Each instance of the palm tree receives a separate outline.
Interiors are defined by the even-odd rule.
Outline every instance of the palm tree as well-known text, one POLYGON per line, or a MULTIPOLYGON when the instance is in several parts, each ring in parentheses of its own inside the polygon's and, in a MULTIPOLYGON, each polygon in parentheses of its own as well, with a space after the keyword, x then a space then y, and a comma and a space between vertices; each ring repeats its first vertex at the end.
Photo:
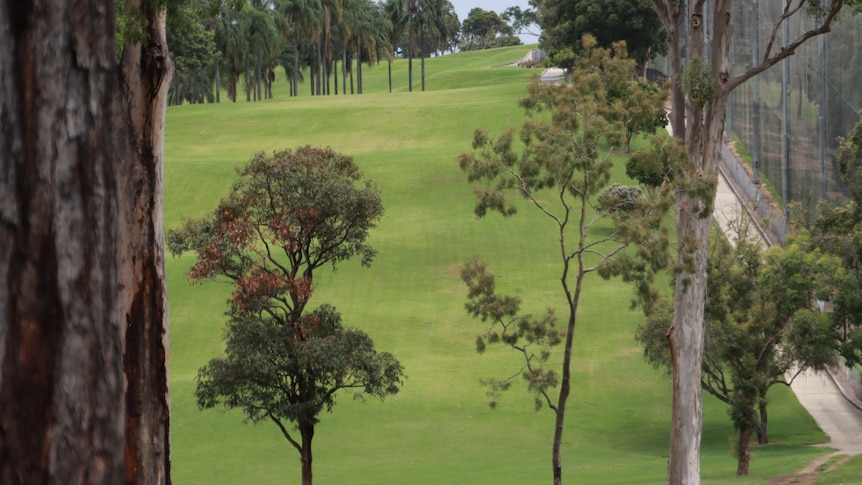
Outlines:
POLYGON ((293 71, 294 75, 291 79, 293 95, 298 95, 298 85, 300 69, 300 58, 303 57, 301 41, 309 38, 313 39, 317 37, 320 31, 322 14, 319 9, 320 5, 317 0, 279 0, 277 4, 277 10, 284 15, 288 22, 293 52, 293 71))
POLYGON ((258 0, 251 3, 252 7, 248 12, 250 18, 246 35, 246 91, 247 101, 251 100, 252 90, 256 101, 262 99, 261 86, 263 79, 263 70, 264 58, 269 62, 277 53, 279 34, 276 24, 274 11, 270 2, 258 0), (251 78, 250 65, 253 56, 255 63, 254 79, 251 78))
MULTIPOLYGON (((388 21, 386 30, 389 43, 393 48, 401 43, 401 36, 407 25, 409 17, 409 13, 406 8, 406 0, 387 0, 383 8, 385 16, 388 21)), ((390 57, 388 69, 389 92, 392 93, 392 60, 390 57)))
POLYGON ((215 31, 217 49, 226 60, 229 68, 228 77, 228 95, 232 102, 237 102, 237 88, 238 76, 240 72, 239 65, 245 50, 244 33, 249 20, 244 11, 230 10, 222 10, 217 19, 218 24, 215 31))
MULTIPOLYGON (((222 39, 223 43, 220 47, 225 46, 229 43, 224 38, 223 29, 227 28, 224 21, 227 12, 234 12, 239 11, 245 6, 245 0, 204 0, 202 4, 198 5, 202 14, 208 21, 210 31, 212 31, 217 43, 222 39)), ((218 49, 213 57, 214 76, 215 84, 215 99, 216 103, 220 103, 220 83, 221 79, 219 61, 220 53, 218 49)))

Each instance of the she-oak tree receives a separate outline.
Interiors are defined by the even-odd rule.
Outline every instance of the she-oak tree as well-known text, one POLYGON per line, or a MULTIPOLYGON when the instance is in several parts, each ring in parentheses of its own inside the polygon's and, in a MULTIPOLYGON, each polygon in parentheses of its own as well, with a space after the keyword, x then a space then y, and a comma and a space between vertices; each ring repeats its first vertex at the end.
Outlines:
POLYGON ((384 212, 378 190, 370 181, 363 182, 353 159, 326 148, 303 147, 295 151, 276 152, 271 158, 259 153, 240 172, 240 179, 211 215, 198 220, 186 220, 182 229, 168 231, 167 244, 174 255, 193 250, 199 258, 188 274, 193 281, 208 279, 228 280, 234 287, 227 314, 225 357, 215 358, 199 370, 196 397, 200 408, 211 408, 221 403, 230 408, 241 408, 252 422, 273 421, 301 457, 303 485, 312 484, 312 441, 321 410, 332 410, 338 390, 353 391, 356 399, 368 395, 382 398, 398 391, 403 379, 403 369, 393 354, 376 351, 370 338, 360 330, 343 327, 338 312, 327 304, 310 311, 308 304, 314 290, 314 271, 358 256, 364 265, 369 266, 376 252, 364 240, 384 212), (298 436, 289 429, 291 422, 298 429, 298 436))
MULTIPOLYGON (((492 396, 510 387, 511 381, 519 376, 526 380, 529 390, 536 393, 536 407, 548 406, 555 414, 552 460, 553 481, 557 485, 563 482, 561 449, 566 411, 571 389, 572 352, 580 302, 586 276, 594 271, 606 276, 617 273, 616 264, 625 259, 624 250, 630 243, 666 247, 668 239, 662 221, 668 207, 661 190, 656 190, 653 197, 643 197, 639 188, 607 187, 611 174, 611 153, 625 145, 628 106, 612 94, 630 86, 634 62, 627 58, 624 47, 617 43, 612 50, 598 48, 594 39, 588 36, 583 39, 583 56, 576 59, 572 72, 573 82, 557 85, 545 84, 536 79, 528 86, 529 96, 520 100, 529 118, 519 132, 523 150, 516 153, 512 131, 493 138, 480 129, 474 134, 473 147, 478 152, 459 155, 460 168, 468 174, 468 181, 477 185, 475 213, 482 218, 489 211, 511 216, 517 210, 506 194, 520 195, 552 224, 559 245, 561 264, 560 284, 565 300, 565 327, 557 328, 553 309, 542 317, 521 314, 519 298, 496 294, 494 279, 483 262, 475 259, 462 266, 461 276, 468 288, 467 312, 489 325, 486 333, 477 338, 477 350, 483 352, 487 344, 502 343, 516 350, 522 358, 522 368, 511 377, 502 380, 492 379, 487 382, 492 396), (552 348, 563 343, 562 367, 559 374, 547 365, 552 348), (613 219, 613 230, 609 235, 597 236, 589 231, 606 218, 613 219), (559 386, 559 393, 554 397, 551 390, 559 386)), ((656 91, 650 101, 658 108, 663 105, 664 97, 656 91)))

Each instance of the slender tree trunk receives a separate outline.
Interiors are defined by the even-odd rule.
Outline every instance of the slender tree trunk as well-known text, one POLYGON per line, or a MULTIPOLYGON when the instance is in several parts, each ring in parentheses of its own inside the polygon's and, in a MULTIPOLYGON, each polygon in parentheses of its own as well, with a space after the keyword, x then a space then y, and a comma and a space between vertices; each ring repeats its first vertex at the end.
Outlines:
POLYGON ((762 402, 759 405, 759 422, 755 424, 755 431, 759 445, 764 445, 769 443, 767 428, 768 421, 767 404, 762 402))
POLYGON ((316 94, 321 96, 322 92, 322 84, 321 86, 323 75, 323 59, 322 36, 324 34, 320 34, 321 38, 318 40, 317 51, 318 56, 317 63, 317 71, 316 94))
POLYGON ((299 69, 299 54, 298 39, 295 35, 293 45, 294 52, 293 65, 294 68, 291 82, 293 87, 292 94, 294 96, 298 96, 298 81, 300 72, 299 69))
POLYGON ((312 485, 313 472, 312 469, 312 442, 314 434, 314 426, 306 424, 299 424, 302 443, 301 453, 302 485, 312 485))
POLYGON ((357 41, 356 63, 357 67, 357 93, 362 95, 363 91, 362 63, 362 51, 363 47, 362 38, 358 36, 357 41))
POLYGON ((230 68, 229 77, 229 97, 233 103, 237 102, 238 91, 237 89, 239 68, 238 67, 238 60, 235 58, 233 58, 230 68))
MULTIPOLYGON (((680 484, 700 484, 700 447, 702 428, 702 397, 700 384, 703 346, 705 331, 703 315, 706 292, 706 269, 707 245, 700 245, 694 248, 680 249, 679 264, 690 250, 695 262, 695 272, 682 272, 677 277, 676 284, 685 291, 676 291, 673 324, 669 330, 667 337, 670 344, 672 364, 672 426, 668 480, 669 485, 680 484)), ((701 218, 695 213, 700 204, 683 193, 678 192, 677 231, 696 241, 708 236, 711 226, 711 217, 701 218)))
POLYGON ((246 98, 247 102, 251 102, 251 90, 250 59, 250 48, 248 40, 245 46, 245 88, 246 98))
MULTIPOLYGON (((337 60, 332 61, 334 62, 332 70, 334 79, 334 94, 337 96, 339 93, 339 86, 338 69, 337 60)), ((342 64, 342 68, 343 70, 343 66, 342 64)))
POLYGON ((220 103, 220 77, 219 62, 218 57, 216 54, 214 61, 215 90, 215 99, 216 103, 220 103))
POLYGON ((114 2, 102 0, 3 1, 0 11, 0 160, 0 368, 0 482, 5 485, 123 483, 124 403, 122 327, 119 321, 117 258, 117 172, 115 168, 113 94, 117 89, 114 2))
POLYGON ((408 91, 412 92, 413 82, 412 69, 413 53, 414 35, 415 37, 413 26, 414 22, 413 21, 412 12, 408 22, 408 87, 408 91))
POLYGON ((420 33, 420 41, 421 77, 421 89, 424 93, 425 89, 425 31, 424 27, 420 33))
POLYGON ((173 67, 168 55, 165 33, 165 13, 148 0, 128 0, 128 5, 139 9, 147 20, 147 39, 144 44, 126 45, 120 65, 121 88, 116 93, 117 110, 113 130, 117 143, 116 169, 119 176, 119 225, 120 313, 125 335, 124 358, 127 390, 126 397, 126 484, 170 484, 170 439, 168 357, 168 313, 163 239, 163 187, 164 131, 167 91, 173 67))
POLYGON ((753 423, 753 415, 751 415, 747 426, 739 432, 737 447, 738 459, 738 463, 736 475, 739 476, 745 476, 749 475, 750 454, 750 440, 754 428, 753 423))
POLYGON ((392 60, 389 60, 388 65, 388 74, 389 92, 392 93, 392 60))
POLYGON ((263 82, 262 56, 262 55, 259 51, 256 56, 257 64, 256 70, 257 72, 255 85, 257 102, 263 99, 261 90, 261 86, 263 82))
POLYGON ((346 82, 348 64, 347 53, 347 49, 345 44, 342 49, 342 92, 345 96, 347 93, 347 80, 346 82))

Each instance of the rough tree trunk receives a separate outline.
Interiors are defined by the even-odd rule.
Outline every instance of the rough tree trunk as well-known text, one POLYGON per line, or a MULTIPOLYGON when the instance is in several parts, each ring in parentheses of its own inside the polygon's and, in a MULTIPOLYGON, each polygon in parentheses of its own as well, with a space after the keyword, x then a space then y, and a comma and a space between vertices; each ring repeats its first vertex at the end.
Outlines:
POLYGON ((312 485, 313 474, 312 469, 312 442, 314 434, 314 426, 306 424, 299 425, 301 437, 301 449, 302 485, 312 485))
POLYGON ((738 463, 736 475, 739 476, 745 476, 749 475, 750 454, 750 441, 754 428, 752 424, 753 418, 753 414, 749 420, 749 424, 744 429, 740 430, 737 443, 738 463))
POLYGON ((123 483, 123 399, 122 334, 118 316, 116 256, 117 242, 117 191, 113 137, 113 93, 116 88, 116 69, 114 4, 106 0, 15 0, 0 4, 0 233, 0 460, 0 483, 6 485, 123 483))
POLYGON ((125 332, 124 362, 127 385, 126 404, 126 484, 170 484, 169 394, 168 383, 168 312, 165 279, 163 235, 163 154, 166 99, 172 68, 168 55, 165 34, 165 13, 149 0, 128 0, 129 7, 139 9, 147 20, 147 43, 125 46, 119 72, 121 88, 116 91, 116 110, 113 131, 117 144, 116 170, 119 175, 119 233, 120 318, 125 332))

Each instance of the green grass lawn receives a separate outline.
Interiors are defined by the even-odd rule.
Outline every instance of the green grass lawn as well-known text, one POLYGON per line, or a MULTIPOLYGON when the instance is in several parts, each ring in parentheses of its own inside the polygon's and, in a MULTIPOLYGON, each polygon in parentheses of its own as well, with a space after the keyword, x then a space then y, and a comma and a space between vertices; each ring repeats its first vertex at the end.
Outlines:
MULTIPOLYGON (((320 272, 313 302, 335 304, 347 324, 361 327, 373 337, 378 348, 398 355, 408 376, 401 393, 385 401, 357 402, 344 395, 331 414, 322 415, 315 437, 314 473, 318 484, 525 484, 549 482, 553 413, 533 410, 533 399, 520 384, 512 387, 495 411, 490 410, 479 378, 506 375, 517 369, 516 355, 497 347, 480 356, 474 351, 474 339, 483 329, 464 312, 465 289, 458 276, 458 265, 477 253, 491 265, 502 291, 520 293, 529 312, 561 305, 554 227, 526 207, 509 221, 493 215, 481 220, 472 215, 473 195, 454 158, 470 148, 473 130, 480 127, 495 132, 520 125, 523 117, 517 101, 535 71, 497 66, 520 59, 527 48, 519 47, 433 58, 426 61, 428 92, 419 92, 419 61, 414 61, 414 93, 406 92, 406 61, 397 60, 392 73, 398 88, 389 94, 386 64, 365 70, 365 95, 313 97, 300 85, 300 97, 288 98, 284 80, 275 83, 275 100, 172 107, 166 116, 165 227, 178 227, 183 217, 199 217, 225 196, 239 166, 255 152, 304 145, 328 145, 355 158, 366 176, 380 185, 386 214, 370 240, 379 253, 370 270, 350 261, 333 273, 320 272)), ((574 382, 562 452, 566 483, 601 484, 664 483, 670 419, 670 380, 644 363, 633 336, 640 314, 629 310, 630 289, 621 282, 589 278, 575 343, 574 382)), ((167 260, 171 324, 171 364, 173 481, 179 485, 294 483, 299 480, 299 456, 272 424, 244 424, 241 412, 217 410, 198 411, 194 401, 194 377, 198 368, 220 353, 227 284, 209 283, 191 286, 183 274, 194 260, 191 255, 167 260)), ((779 388, 770 393, 770 431, 774 444, 753 448, 752 478, 737 479, 730 445, 735 435, 722 403, 706 397, 702 464, 704 484, 764 483, 767 477, 790 473, 826 450, 803 445, 826 440, 789 390, 779 388)))

